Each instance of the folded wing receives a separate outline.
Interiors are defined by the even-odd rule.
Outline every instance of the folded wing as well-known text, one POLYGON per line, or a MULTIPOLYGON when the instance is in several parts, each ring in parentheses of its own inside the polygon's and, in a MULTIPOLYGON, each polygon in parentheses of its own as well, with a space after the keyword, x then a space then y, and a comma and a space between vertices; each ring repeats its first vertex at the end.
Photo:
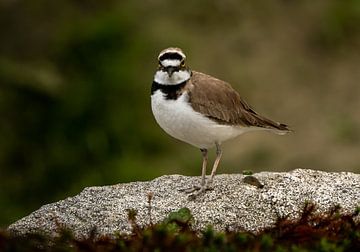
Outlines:
POLYGON ((205 74, 193 71, 190 85, 187 85, 188 89, 189 99, 194 110, 203 114, 209 118, 221 124, 235 125, 249 127, 257 127, 276 130, 285 133, 289 131, 288 126, 268 119, 256 113, 240 96, 229 84, 225 82, 205 74))

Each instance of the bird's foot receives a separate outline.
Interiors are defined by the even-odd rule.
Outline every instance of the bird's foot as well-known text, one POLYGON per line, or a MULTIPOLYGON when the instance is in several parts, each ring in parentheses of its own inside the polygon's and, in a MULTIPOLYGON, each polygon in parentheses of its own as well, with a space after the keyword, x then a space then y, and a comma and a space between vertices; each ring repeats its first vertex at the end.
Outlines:
POLYGON ((207 191, 210 191, 214 189, 213 187, 207 184, 205 185, 200 187, 199 190, 196 191, 190 194, 188 197, 189 200, 195 200, 196 198, 197 197, 203 194, 207 191))
POLYGON ((201 186, 193 186, 189 188, 187 188, 179 189, 180 192, 183 192, 188 194, 192 193, 196 191, 199 191, 201 188, 201 186))
POLYGON ((204 193, 204 192, 213 190, 215 188, 213 188, 211 183, 207 183, 204 185, 198 186, 194 186, 190 188, 182 189, 181 189, 178 191, 184 192, 188 194, 189 194, 189 199, 192 200, 193 200, 198 196, 204 193))

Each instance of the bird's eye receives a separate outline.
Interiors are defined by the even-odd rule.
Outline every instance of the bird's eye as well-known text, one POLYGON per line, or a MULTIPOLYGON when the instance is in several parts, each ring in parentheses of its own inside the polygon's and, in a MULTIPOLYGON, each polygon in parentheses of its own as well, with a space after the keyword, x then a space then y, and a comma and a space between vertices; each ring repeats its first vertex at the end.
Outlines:
POLYGON ((181 67, 185 67, 185 61, 182 61, 181 63, 181 67))

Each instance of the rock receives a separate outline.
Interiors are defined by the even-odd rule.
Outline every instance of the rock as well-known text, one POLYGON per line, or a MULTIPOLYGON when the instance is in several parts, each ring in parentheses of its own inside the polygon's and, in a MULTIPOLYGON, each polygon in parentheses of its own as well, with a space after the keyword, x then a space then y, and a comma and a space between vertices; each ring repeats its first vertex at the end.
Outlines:
POLYGON ((137 223, 141 226, 148 224, 150 220, 148 199, 147 195, 152 192, 153 196, 151 203, 151 218, 154 223, 162 220, 171 212, 187 206, 194 216, 193 229, 201 230, 212 224, 215 230, 243 230, 255 232, 267 227, 271 227, 279 216, 293 218, 298 217, 305 203, 310 201, 317 205, 317 211, 324 212, 336 205, 341 205, 341 212, 348 213, 353 212, 360 204, 360 175, 348 172, 332 173, 303 169, 297 169, 290 172, 279 173, 273 172, 264 172, 252 174, 264 187, 260 187, 243 182, 245 175, 238 174, 222 175, 216 176, 214 183, 214 190, 209 191, 193 200, 189 200, 188 195, 177 190, 189 187, 200 182, 200 177, 189 177, 178 175, 171 175, 163 176, 147 182, 135 182, 106 186, 85 188, 80 194, 55 203, 45 205, 36 211, 9 226, 10 233, 23 234, 40 231, 55 236, 62 226, 71 229, 77 237, 87 237, 95 227, 98 236, 131 232, 131 227, 127 217, 128 213, 127 209, 133 209, 137 211, 137 223))

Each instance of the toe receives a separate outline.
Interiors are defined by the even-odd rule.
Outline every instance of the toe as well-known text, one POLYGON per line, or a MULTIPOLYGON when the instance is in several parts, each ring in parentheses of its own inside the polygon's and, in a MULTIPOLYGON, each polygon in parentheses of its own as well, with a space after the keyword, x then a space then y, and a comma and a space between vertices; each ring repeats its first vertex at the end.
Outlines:
POLYGON ((196 191, 200 190, 201 187, 197 186, 192 186, 194 187, 187 188, 179 189, 180 192, 191 193, 195 192, 196 191))

